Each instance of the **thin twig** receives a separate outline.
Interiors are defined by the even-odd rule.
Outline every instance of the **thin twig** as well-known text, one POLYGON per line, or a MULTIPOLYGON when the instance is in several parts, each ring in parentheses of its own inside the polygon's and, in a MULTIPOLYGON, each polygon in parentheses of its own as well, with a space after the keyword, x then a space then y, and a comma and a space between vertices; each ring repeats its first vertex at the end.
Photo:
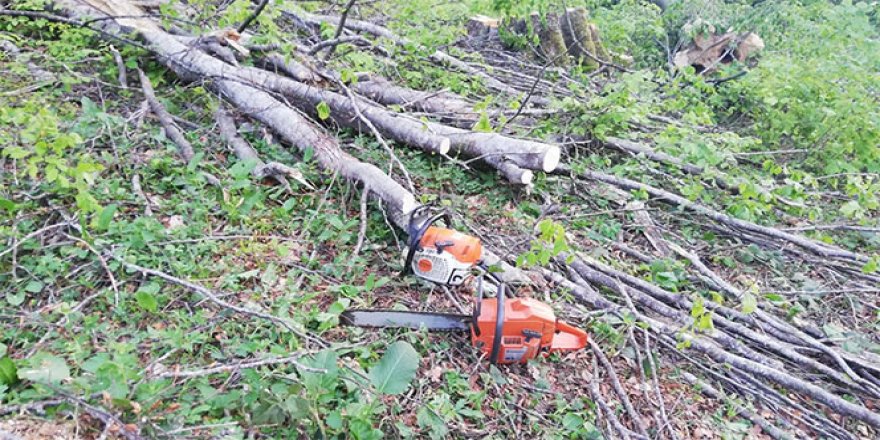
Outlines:
POLYGON ((546 70, 549 66, 554 64, 557 60, 563 56, 567 56, 567 53, 563 52, 544 64, 536 77, 524 99, 513 116, 504 123, 498 130, 498 132, 503 132, 504 128, 518 117, 526 106, 534 93, 537 86, 543 77, 546 70))
POLYGON ((596 342, 591 337, 589 344, 593 352, 608 374, 611 380, 612 386, 620 398, 627 412, 641 435, 648 438, 647 429, 640 415, 633 406, 626 392, 623 388, 616 373, 615 369, 596 342))
POLYGON ((126 67, 123 59, 120 53, 116 48, 111 45, 110 50, 114 58, 117 67, 118 73, 118 81, 123 90, 128 88, 126 71, 126 67))
POLYGON ((102 267, 105 271, 110 281, 114 294, 114 304, 117 308, 119 305, 119 293, 118 284, 104 257, 90 244, 81 238, 64 233, 65 236, 70 239, 78 242, 89 248, 87 249, 96 255, 102 267))
POLYGON ((360 121, 369 128, 371 132, 383 148, 388 153, 392 160, 400 169, 407 183, 409 191, 414 194, 417 193, 410 175, 406 168, 397 156, 379 131, 371 121, 363 115, 357 98, 350 89, 342 82, 328 76, 324 76, 329 80, 333 81, 344 91, 351 102, 357 116, 360 121))
POLYGON ((13 244, 8 248, 0 252, 0 257, 1 257, 15 250, 23 243, 50 230, 60 227, 69 226, 69 222, 62 222, 55 224, 49 225, 31 233, 27 235, 20 240, 14 240, 13 244))
POLYGON ((650 345, 650 340, 649 331, 643 328, 645 339, 645 349, 651 374, 652 387, 658 401, 660 416, 663 421, 664 425, 658 428, 658 432, 662 430, 667 427, 672 438, 677 440, 677 436, 668 418, 662 393, 660 389, 657 368, 654 361, 650 345))
POLYGON ((360 206, 360 226, 357 241, 352 253, 352 261, 357 258, 365 240, 368 219, 367 212, 367 206, 370 191, 369 187, 364 187, 361 195, 360 206))
POLYGON ((144 95, 150 106, 151 111, 158 118, 166 136, 170 140, 178 147, 178 151, 182 159, 187 163, 191 161, 195 155, 192 145, 189 142, 178 127, 174 124, 172 116, 160 102, 156 96, 150 80, 142 70, 138 69, 138 71, 144 95))
POLYGON ((329 47, 332 49, 341 44, 357 42, 369 45, 371 43, 363 37, 355 35, 356 36, 345 36, 322 41, 312 46, 307 53, 313 56, 322 50, 329 47))
POLYGON ((189 378, 200 377, 224 372, 237 371, 244 369, 255 368, 262 366, 282 364, 292 364, 302 371, 325 374, 327 370, 316 368, 308 367, 297 362, 301 357, 316 353, 316 351, 300 351, 289 356, 281 357, 274 357, 263 359, 242 360, 228 364, 223 364, 211 367, 200 369, 173 372, 171 371, 162 373, 154 376, 156 378, 189 378))
POLYGON ((602 396, 598 384, 599 380, 597 362, 595 356, 593 359, 593 376, 589 383, 589 389, 591 396, 607 420, 622 439, 629 440, 630 436, 617 417, 610 408, 605 400, 602 396))
POLYGON ((236 29, 239 34, 243 33, 252 22, 260 15, 267 4, 269 0, 262 0, 252 14, 247 17, 236 29))
POLYGON ((318 337, 309 334, 292 326, 287 320, 264 312, 249 309, 232 304, 222 299, 214 292, 200 285, 171 275, 160 271, 140 266, 126 261, 120 257, 111 253, 110 257, 116 260, 122 264, 127 268, 134 271, 164 279, 169 282, 179 285, 199 294, 211 301, 220 306, 242 314, 253 316, 270 321, 305 339, 310 340, 322 346, 328 346, 327 342, 318 337))
MULTIPOLYGON (((355 4, 356 0, 349 0, 344 9, 340 17, 336 31, 333 40, 339 39, 343 32, 344 32, 346 20, 351 9, 355 4)), ((332 55, 335 50, 336 45, 331 45, 330 48, 325 56, 325 61, 329 59, 332 55)))
POLYGON ((71 394, 66 391, 56 387, 43 384, 61 395, 66 400, 71 403, 82 407, 92 416, 100 420, 107 426, 118 426, 116 433, 128 440, 139 440, 143 438, 137 431, 133 432, 129 430, 127 425, 121 421, 118 417, 107 410, 90 404, 82 398, 71 394))

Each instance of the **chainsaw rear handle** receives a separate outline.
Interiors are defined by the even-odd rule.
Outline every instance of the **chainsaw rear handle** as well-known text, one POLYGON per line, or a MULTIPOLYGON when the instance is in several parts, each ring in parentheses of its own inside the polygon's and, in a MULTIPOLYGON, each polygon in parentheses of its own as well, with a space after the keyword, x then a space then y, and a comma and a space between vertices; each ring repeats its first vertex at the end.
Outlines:
POLYGON ((559 351, 564 351, 579 350, 585 348, 588 343, 588 334, 583 330, 573 326, 561 320, 557 320, 556 325, 556 331, 553 338, 552 343, 549 349, 550 352, 559 351))

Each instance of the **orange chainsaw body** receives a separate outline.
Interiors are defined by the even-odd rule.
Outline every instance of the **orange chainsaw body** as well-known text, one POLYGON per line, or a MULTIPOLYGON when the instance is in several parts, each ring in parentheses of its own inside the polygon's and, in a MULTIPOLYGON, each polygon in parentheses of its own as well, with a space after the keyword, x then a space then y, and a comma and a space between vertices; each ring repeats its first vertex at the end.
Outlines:
MULTIPOLYGON (((545 303, 531 298, 508 298, 504 302, 502 333, 501 343, 495 362, 503 364, 524 363, 542 353, 546 355, 553 352, 581 350, 588 344, 588 336, 586 332, 557 319, 551 307, 545 303)), ((495 337, 497 324, 497 298, 485 298, 480 305, 480 314, 471 330, 473 344, 490 356, 495 337)))

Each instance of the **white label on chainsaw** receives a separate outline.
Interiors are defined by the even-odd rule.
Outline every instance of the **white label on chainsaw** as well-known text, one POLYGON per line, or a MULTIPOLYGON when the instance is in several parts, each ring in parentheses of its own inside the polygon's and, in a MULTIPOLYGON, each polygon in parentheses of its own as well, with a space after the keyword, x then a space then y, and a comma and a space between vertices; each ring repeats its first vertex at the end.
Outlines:
POLYGON ((517 361, 521 360, 526 353, 528 348, 524 347, 522 348, 518 348, 514 349, 510 348, 504 350, 504 361, 517 361))

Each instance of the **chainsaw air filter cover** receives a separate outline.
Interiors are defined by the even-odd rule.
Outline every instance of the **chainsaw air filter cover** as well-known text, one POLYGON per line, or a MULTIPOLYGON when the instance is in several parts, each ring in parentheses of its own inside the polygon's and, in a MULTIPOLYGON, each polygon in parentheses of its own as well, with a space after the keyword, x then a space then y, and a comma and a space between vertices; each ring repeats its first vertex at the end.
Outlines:
POLYGON ((424 279, 437 283, 455 286, 460 285, 466 280, 471 270, 480 260, 482 253, 481 242, 477 238, 446 228, 432 226, 427 228, 419 243, 412 260, 411 267, 414 274, 424 279))

